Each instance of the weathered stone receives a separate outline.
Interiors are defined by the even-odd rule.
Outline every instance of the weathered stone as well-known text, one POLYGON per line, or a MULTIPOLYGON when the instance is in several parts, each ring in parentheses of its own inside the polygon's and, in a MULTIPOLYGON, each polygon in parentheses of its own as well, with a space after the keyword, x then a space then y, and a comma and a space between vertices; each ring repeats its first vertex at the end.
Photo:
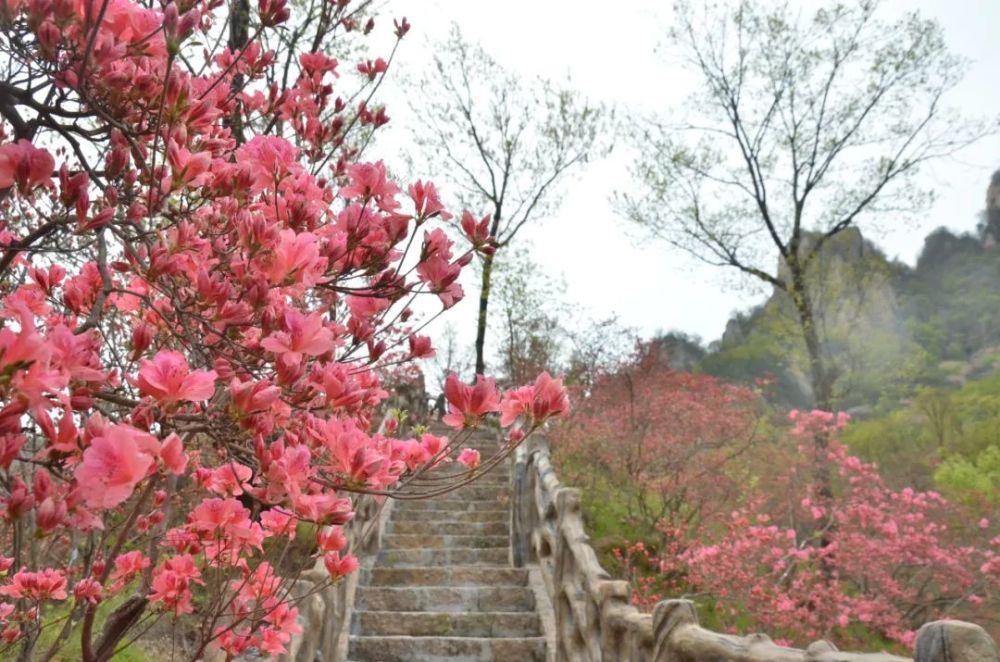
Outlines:
POLYGON ((990 636, 978 625, 957 621, 943 620, 924 624, 918 632, 914 656, 914 662, 1000 662, 1000 649, 990 636))
POLYGON ((416 660, 462 662, 545 662, 545 640, 540 637, 518 638, 427 637, 388 636, 352 636, 349 652, 350 660, 377 660, 381 662, 412 662, 416 660))
POLYGON ((366 584, 370 586, 403 586, 410 585, 439 586, 525 586, 527 582, 527 571, 523 569, 500 567, 478 566, 455 566, 453 567, 431 567, 397 568, 378 567, 367 571, 365 576, 366 584))
POLYGON ((532 591, 525 587, 510 586, 496 587, 461 586, 425 587, 378 587, 367 586, 359 587, 355 604, 360 608, 382 611, 430 611, 453 612, 496 611, 531 611, 534 607, 534 596, 532 591))
POLYGON ((379 554, 377 563, 383 567, 439 566, 449 566, 457 564, 470 564, 503 565, 508 562, 509 550, 505 548, 472 549, 468 548, 462 549, 457 548, 436 550, 422 549, 406 549, 382 550, 379 554))
POLYGON ((412 510, 406 513, 406 520, 414 522, 446 522, 473 523, 506 522, 510 519, 508 510, 498 509, 483 511, 464 512, 455 510, 427 509, 425 510, 412 510))
POLYGON ((387 549, 414 549, 419 548, 436 549, 461 547, 462 548, 497 548, 506 546, 509 542, 508 536, 504 535, 485 536, 481 535, 452 535, 430 534, 400 534, 395 533, 384 536, 383 547, 387 549))
POLYGON ((453 534, 458 531, 470 535, 489 535, 508 536, 509 525, 506 519, 497 519, 499 520, 486 522, 450 520, 426 521, 408 520, 392 522, 387 529, 389 534, 453 534))
POLYGON ((355 613, 354 631, 377 633, 381 636, 436 636, 459 637, 532 637, 541 635, 540 623, 536 614, 529 612, 419 612, 373 611, 366 610, 355 613))
POLYGON ((396 510, 399 514, 399 519, 406 519, 412 511, 433 510, 471 512, 507 512, 507 507, 497 499, 455 499, 439 497, 434 499, 405 501, 396 506, 396 510))

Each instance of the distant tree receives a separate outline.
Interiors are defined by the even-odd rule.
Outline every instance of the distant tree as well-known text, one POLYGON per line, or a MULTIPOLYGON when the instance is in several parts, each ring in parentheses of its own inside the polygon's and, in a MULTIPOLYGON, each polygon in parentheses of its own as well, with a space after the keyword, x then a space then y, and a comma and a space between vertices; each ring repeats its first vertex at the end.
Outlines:
POLYGON ((494 297, 497 301, 497 312, 501 322, 492 328, 502 365, 498 368, 510 384, 524 383, 543 371, 558 372, 566 338, 562 321, 569 311, 563 302, 565 298, 565 285, 562 281, 550 278, 525 252, 512 252, 509 258, 496 265, 494 297))
POLYGON ((592 386, 600 377, 616 372, 633 359, 638 341, 638 335, 635 329, 623 326, 615 314, 606 318, 597 320, 586 320, 569 331, 570 352, 565 372, 567 384, 576 389, 580 395, 589 394, 592 386))
MULTIPOLYGON (((925 162, 954 153, 994 128, 945 110, 942 97, 961 79, 964 64, 947 50, 940 25, 913 12, 890 24, 876 18, 877 0, 829 4, 804 21, 794 7, 744 1, 704 4, 682 0, 676 4, 676 26, 670 33, 699 80, 698 92, 691 99, 692 120, 674 124, 658 120, 636 122, 633 137, 640 156, 633 170, 638 188, 616 196, 621 213, 639 226, 709 264, 729 267, 788 295, 807 351, 814 406, 831 411, 835 372, 824 355, 822 331, 816 317, 817 308, 809 283, 817 257, 828 241, 865 217, 882 212, 909 213, 925 205, 928 196, 913 186, 913 177, 925 162)), ((830 498, 828 464, 820 458, 816 483, 823 498, 830 498)), ((819 433, 815 442, 821 451, 827 439, 819 433)))
MULTIPOLYGON (((523 226, 549 216, 559 201, 560 182, 568 172, 602 151, 605 142, 605 110, 586 101, 570 89, 561 88, 544 79, 524 80, 508 72, 479 47, 466 42, 455 25, 448 39, 435 49, 434 67, 418 81, 418 89, 434 91, 414 95, 413 112, 418 121, 415 139, 425 159, 460 190, 461 202, 471 209, 488 210, 488 231, 498 252, 506 248, 523 226)), ((476 374, 484 373, 487 315, 496 255, 484 255, 481 260, 481 289, 477 320, 476 351, 476 374)))
POLYGON ((468 357, 467 346, 463 346, 459 339, 455 325, 450 322, 445 325, 444 330, 439 339, 435 353, 431 361, 430 369, 434 383, 436 397, 435 406, 442 414, 444 411, 444 393, 446 378, 451 374, 467 374, 471 366, 468 357))
POLYGON ((923 416, 928 431, 931 435, 939 452, 944 449, 949 437, 949 431, 960 425, 960 420, 957 415, 951 395, 948 391, 940 388, 922 387, 917 389, 914 403, 917 409, 923 416))

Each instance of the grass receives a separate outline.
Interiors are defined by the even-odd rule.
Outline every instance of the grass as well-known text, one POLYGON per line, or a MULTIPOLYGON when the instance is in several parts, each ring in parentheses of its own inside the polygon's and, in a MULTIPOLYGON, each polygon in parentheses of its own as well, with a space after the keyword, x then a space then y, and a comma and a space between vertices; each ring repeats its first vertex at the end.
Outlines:
MULTIPOLYGON (((65 617, 69 615, 73 602, 68 600, 59 606, 49 608, 45 620, 53 624, 42 631, 36 649, 36 655, 44 654, 53 645, 62 629, 65 617)), ((77 621, 70 635, 54 658, 54 662, 77 662, 83 657, 80 640, 82 624, 77 621)), ((162 658, 144 649, 142 642, 135 642, 112 657, 113 662, 159 662, 162 658)), ((104 601, 98 610, 95 620, 94 633, 100 633, 109 614, 124 603, 131 595, 131 591, 123 590, 104 601)))

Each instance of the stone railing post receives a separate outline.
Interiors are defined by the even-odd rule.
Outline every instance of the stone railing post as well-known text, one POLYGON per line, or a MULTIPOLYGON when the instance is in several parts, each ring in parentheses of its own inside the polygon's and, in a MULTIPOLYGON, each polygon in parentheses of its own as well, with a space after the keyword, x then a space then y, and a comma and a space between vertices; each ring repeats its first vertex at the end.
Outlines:
POLYGON ((1000 650, 995 642, 982 627, 967 622, 942 620, 924 624, 918 632, 914 653, 914 662, 994 662, 1000 660, 1000 650))
POLYGON ((520 446, 515 452, 513 467, 510 478, 511 484, 511 500, 510 527, 512 562, 513 566, 518 568, 523 567, 528 562, 530 553, 530 530, 527 520, 527 510, 533 506, 526 485, 527 480, 528 460, 527 450, 520 446))

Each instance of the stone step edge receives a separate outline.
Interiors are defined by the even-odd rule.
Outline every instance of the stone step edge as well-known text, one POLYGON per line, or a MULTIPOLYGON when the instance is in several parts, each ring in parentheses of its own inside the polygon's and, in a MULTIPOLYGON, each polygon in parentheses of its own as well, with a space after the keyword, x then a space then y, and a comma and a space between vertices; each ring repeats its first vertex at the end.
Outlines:
POLYGON ((510 637, 472 637, 450 636, 420 635, 359 635, 351 634, 349 639, 356 640, 389 640, 396 641, 409 640, 417 642, 434 640, 464 642, 471 641, 481 641, 485 642, 500 641, 508 641, 545 642, 545 637, 540 635, 536 636, 510 637))

